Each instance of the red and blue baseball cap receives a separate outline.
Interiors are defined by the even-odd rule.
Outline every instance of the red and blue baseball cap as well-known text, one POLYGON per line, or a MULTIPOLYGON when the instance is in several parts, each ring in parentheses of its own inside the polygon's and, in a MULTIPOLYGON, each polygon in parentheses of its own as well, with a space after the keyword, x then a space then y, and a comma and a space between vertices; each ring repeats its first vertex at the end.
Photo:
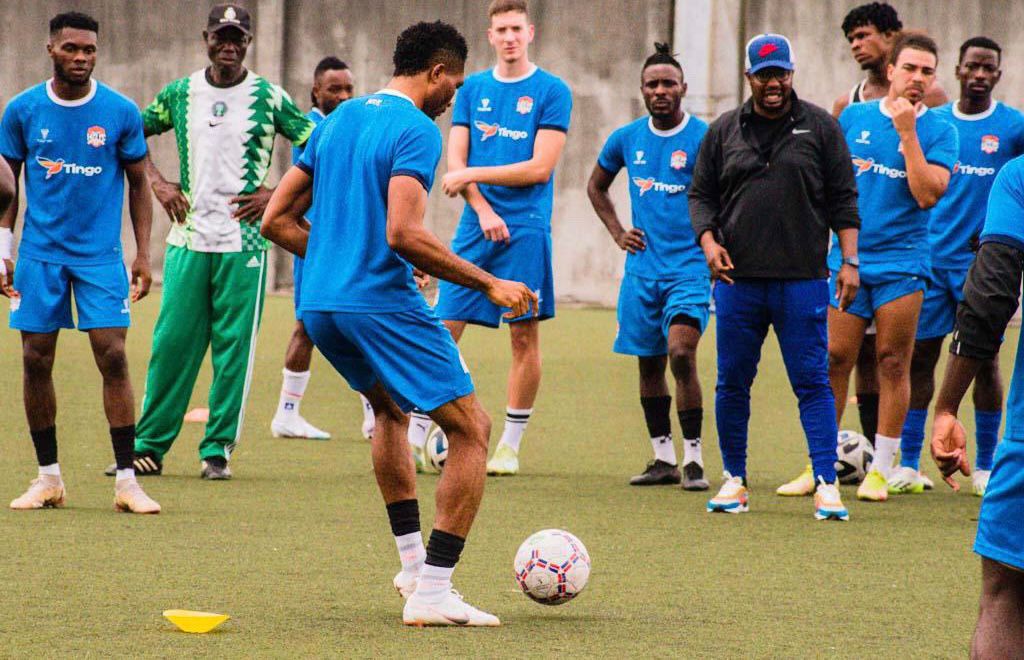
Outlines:
POLYGON ((745 61, 746 67, 746 73, 751 74, 763 69, 771 67, 780 68, 790 71, 794 70, 794 61, 791 44, 787 38, 781 35, 767 33, 755 36, 747 44, 745 49, 746 55, 745 61))

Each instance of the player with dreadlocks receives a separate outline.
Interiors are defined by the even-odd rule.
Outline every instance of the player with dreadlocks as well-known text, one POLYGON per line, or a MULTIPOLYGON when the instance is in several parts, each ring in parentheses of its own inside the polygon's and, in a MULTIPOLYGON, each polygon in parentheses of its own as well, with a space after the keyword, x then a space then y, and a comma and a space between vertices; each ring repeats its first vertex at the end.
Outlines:
POLYGON ((605 144, 588 182, 588 194, 595 210, 618 246, 626 252, 626 271, 621 285, 617 311, 619 329, 612 349, 618 353, 637 356, 639 362, 640 398, 655 457, 641 474, 630 479, 630 485, 682 484, 685 490, 708 490, 701 453, 702 394, 696 366, 697 345, 709 319, 710 281, 704 257, 694 238, 686 196, 700 144, 708 125, 681 108, 687 89, 681 65, 670 52, 667 44, 655 44, 656 52, 646 59, 641 72, 641 91, 648 114, 614 131, 605 144), (608 191, 621 168, 626 167, 631 201, 631 229, 624 229, 608 191), (671 433, 671 396, 664 376, 667 363, 676 381, 676 405, 684 442, 683 472, 679 471, 671 433))

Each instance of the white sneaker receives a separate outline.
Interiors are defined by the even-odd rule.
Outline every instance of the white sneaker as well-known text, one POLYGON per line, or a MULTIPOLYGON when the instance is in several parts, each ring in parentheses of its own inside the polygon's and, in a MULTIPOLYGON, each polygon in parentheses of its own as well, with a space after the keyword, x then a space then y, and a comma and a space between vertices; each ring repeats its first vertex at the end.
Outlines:
POLYGON ((288 418, 283 418, 275 417, 271 424, 271 429, 273 437, 278 438, 299 438, 319 440, 326 440, 331 438, 330 433, 316 428, 299 415, 295 415, 288 418))
POLYGON ((919 494, 924 492, 927 488, 926 480, 920 472, 910 467, 902 466, 893 471, 887 480, 888 494, 919 494))
POLYGON ((979 497, 983 497, 985 494, 992 470, 975 470, 972 477, 973 494, 979 497))
POLYGON ((842 503, 837 480, 836 484, 829 484, 819 477, 819 484, 816 490, 814 499, 815 507, 815 518, 819 520, 828 520, 849 521, 849 512, 842 503))
POLYGON ((408 599, 415 591, 418 581, 418 575, 402 570, 393 578, 393 585, 402 598, 408 599))
POLYGON ((464 602, 460 594, 456 590, 451 590, 440 603, 428 603, 414 592, 406 601, 403 612, 403 621, 405 625, 418 626, 499 626, 500 622, 497 617, 477 609, 464 602))
POLYGON ((725 480, 717 495, 708 501, 706 508, 707 512, 724 512, 736 514, 748 511, 748 492, 741 477, 735 477, 724 471, 723 476, 725 480))

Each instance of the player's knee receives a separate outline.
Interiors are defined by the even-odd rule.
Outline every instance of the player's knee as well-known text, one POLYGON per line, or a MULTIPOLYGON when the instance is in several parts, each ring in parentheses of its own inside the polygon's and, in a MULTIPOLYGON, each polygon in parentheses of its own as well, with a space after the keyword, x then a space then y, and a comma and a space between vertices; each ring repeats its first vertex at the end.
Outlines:
POLYGON ((537 362, 539 364, 541 360, 539 341, 537 335, 533 333, 523 332, 511 332, 510 337, 513 357, 519 360, 528 360, 537 362))
POLYGON ((909 356, 903 351, 888 348, 878 349, 877 358, 877 371, 879 377, 890 381, 898 381, 908 376, 910 363, 909 356))
POLYGON ((23 364, 26 375, 31 379, 42 378, 48 378, 52 372, 54 361, 54 354, 49 352, 43 351, 36 347, 26 343, 23 349, 23 364))
POLYGON ((857 360, 857 355, 851 355, 849 351, 844 351, 837 347, 830 344, 828 351, 828 363, 830 372, 848 373, 852 370, 857 360))
POLYGON ((670 366, 674 376, 680 380, 692 377, 696 370, 696 347, 688 344, 669 345, 669 356, 670 366))

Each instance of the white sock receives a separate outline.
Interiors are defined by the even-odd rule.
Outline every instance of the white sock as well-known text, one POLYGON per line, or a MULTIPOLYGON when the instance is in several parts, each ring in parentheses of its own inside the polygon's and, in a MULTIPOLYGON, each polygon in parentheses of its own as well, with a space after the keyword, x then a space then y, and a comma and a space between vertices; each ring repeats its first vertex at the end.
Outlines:
POLYGON ((135 480, 135 473, 134 468, 129 468, 125 469, 116 469, 116 481, 120 482, 121 481, 127 479, 135 480))
POLYGON ((422 448, 425 446, 429 429, 431 424, 431 418, 423 413, 417 412, 412 412, 410 416, 410 421, 407 434, 407 438, 409 443, 417 448, 422 448))
POLYGON ((672 465, 676 465, 676 457, 673 440, 670 434, 665 436, 652 437, 651 442, 656 459, 672 465))
POLYGON ((38 470, 38 474, 41 476, 45 475, 48 476, 53 476, 60 477, 61 475, 59 463, 55 463, 45 466, 39 466, 38 470))
POLYGON ((897 437, 888 437, 876 433, 875 447, 872 468, 877 470, 888 479, 892 471, 895 458, 900 446, 901 438, 897 437))
POLYGON ((439 603, 450 593, 452 586, 451 578, 455 567, 441 567, 428 564, 424 564, 420 572, 415 594, 429 603, 439 603))
POLYGON ((375 414, 371 404, 366 397, 361 394, 359 394, 363 409, 364 423, 374 427, 375 424, 375 414))
POLYGON ((426 555, 421 532, 415 532, 395 537, 403 572, 418 574, 424 562, 426 555))
POLYGON ((703 468, 702 453, 702 444, 700 438, 690 439, 684 438, 683 442, 684 448, 684 455, 683 464, 685 465, 694 462, 703 468))
POLYGON ((525 409, 517 409, 507 408, 504 428, 502 436, 499 444, 503 444, 509 447, 518 453, 522 438, 528 424, 529 418, 533 411, 533 408, 525 409))
POLYGON ((310 372, 293 372, 284 367, 282 371, 284 377, 280 397, 277 415, 283 417, 298 416, 300 404, 310 378, 310 372))

